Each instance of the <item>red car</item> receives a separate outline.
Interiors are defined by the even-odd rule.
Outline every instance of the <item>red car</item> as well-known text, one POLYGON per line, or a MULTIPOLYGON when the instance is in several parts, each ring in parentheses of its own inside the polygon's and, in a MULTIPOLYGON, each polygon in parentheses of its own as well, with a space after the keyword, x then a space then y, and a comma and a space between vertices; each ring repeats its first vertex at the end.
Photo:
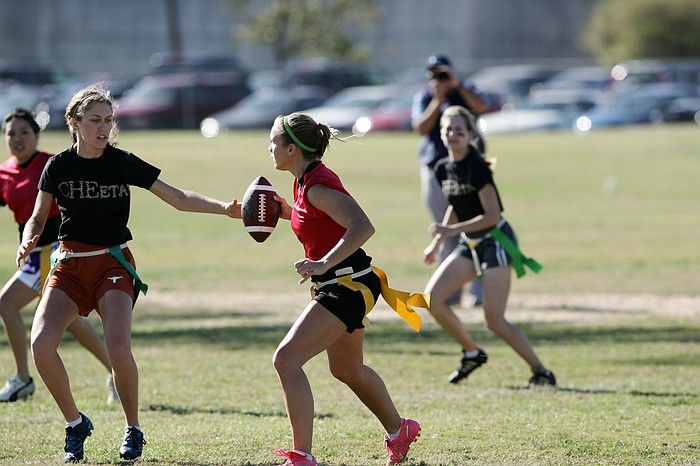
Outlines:
POLYGON ((404 94, 400 94, 386 102, 373 111, 367 116, 371 123, 371 131, 406 130, 411 130, 411 109, 413 98, 413 92, 407 92, 404 94))
POLYGON ((201 120, 206 116, 232 106, 249 93, 249 89, 244 79, 235 77, 228 73, 193 73, 191 74, 170 74, 149 76, 142 79, 120 101, 115 114, 121 128, 128 129, 198 128, 201 120))

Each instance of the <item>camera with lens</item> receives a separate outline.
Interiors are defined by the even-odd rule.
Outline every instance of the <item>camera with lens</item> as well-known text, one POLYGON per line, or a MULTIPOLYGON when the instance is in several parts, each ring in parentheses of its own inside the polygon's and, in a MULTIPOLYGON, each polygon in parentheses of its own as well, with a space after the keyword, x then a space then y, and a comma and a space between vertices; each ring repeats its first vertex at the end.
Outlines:
POLYGON ((450 78, 450 74, 446 71, 434 71, 432 75, 434 79, 440 80, 442 81, 451 79, 450 78))

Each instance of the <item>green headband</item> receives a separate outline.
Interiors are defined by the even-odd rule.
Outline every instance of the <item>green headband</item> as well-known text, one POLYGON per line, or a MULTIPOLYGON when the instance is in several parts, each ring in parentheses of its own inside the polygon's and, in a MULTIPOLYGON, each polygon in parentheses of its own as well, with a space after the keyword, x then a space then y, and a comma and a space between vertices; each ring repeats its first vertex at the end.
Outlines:
POLYGON ((316 152, 317 149, 309 147, 303 143, 296 137, 291 128, 288 121, 288 116, 283 116, 283 124, 284 128, 287 133, 296 144, 303 149, 311 153, 316 152))

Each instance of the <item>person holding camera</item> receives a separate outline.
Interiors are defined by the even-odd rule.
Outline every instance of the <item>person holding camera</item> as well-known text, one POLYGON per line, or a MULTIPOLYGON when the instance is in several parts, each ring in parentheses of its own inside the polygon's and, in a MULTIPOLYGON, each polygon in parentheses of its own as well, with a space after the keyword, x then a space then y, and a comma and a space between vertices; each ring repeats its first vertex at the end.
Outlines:
MULTIPOLYGON (((490 110, 490 105, 486 98, 474 84, 460 79, 453 67, 451 61, 446 55, 434 53, 428 57, 426 64, 427 87, 414 95, 411 115, 413 127, 421 136, 419 147, 420 178, 422 197, 428 208, 434 223, 443 223, 448 204, 436 179, 433 169, 438 161, 447 157, 448 152, 440 137, 440 119, 445 109, 451 106, 456 105, 466 108, 476 117, 490 110)), ((446 239, 439 252, 440 263, 457 247, 457 237, 446 239)), ((481 282, 473 281, 471 290, 476 305, 481 305, 481 282)), ((480 133, 473 142, 481 154, 485 154, 485 145, 480 133)), ((460 304, 461 289, 449 298, 449 304, 460 304)))

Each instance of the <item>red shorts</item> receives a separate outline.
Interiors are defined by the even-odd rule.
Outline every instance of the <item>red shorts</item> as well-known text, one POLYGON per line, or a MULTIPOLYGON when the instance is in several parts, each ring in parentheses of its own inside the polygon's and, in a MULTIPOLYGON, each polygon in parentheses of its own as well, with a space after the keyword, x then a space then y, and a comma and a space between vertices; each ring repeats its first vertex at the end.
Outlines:
MULTIPOLYGON (((46 286, 59 289, 67 294, 78 306, 80 315, 87 316, 94 308, 99 314, 98 302, 109 290, 121 290, 129 295, 134 303, 134 281, 126 269, 109 253, 86 257, 71 257, 67 261, 57 264, 47 281, 46 286)), ((105 249, 105 247, 87 244, 75 241, 60 241, 60 247, 61 251, 78 252, 85 252, 105 249)), ((127 247, 123 251, 126 260, 136 268, 135 260, 127 247)))

